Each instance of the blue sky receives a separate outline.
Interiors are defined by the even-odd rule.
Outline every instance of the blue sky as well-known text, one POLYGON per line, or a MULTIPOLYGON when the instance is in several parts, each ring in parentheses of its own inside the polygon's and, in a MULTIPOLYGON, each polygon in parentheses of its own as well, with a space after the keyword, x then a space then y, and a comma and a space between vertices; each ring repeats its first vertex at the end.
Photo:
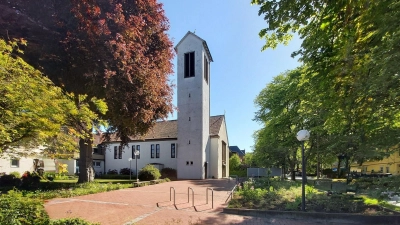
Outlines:
MULTIPOLYGON (((277 75, 287 70, 293 69, 300 65, 297 60, 290 57, 291 52, 299 49, 301 43, 299 39, 292 40, 288 47, 281 45, 275 50, 260 51, 264 43, 258 36, 258 32, 267 25, 262 16, 258 16, 259 7, 250 5, 250 0, 220 1, 205 0, 201 1, 189 0, 159 0, 163 6, 170 23, 169 35, 175 46, 188 31, 194 32, 200 37, 206 41, 214 60, 211 64, 210 70, 211 88, 211 115, 225 115, 227 124, 229 145, 236 145, 241 149, 251 151, 254 144, 252 134, 262 126, 253 120, 254 114, 257 110, 253 101, 263 88, 277 75)), ((174 73, 170 80, 176 84, 176 68, 174 73)), ((177 114, 175 113, 169 119, 176 119, 177 114)), ((175 91, 174 96, 174 105, 177 105, 175 91)), ((176 65, 176 57, 173 64, 176 65)))

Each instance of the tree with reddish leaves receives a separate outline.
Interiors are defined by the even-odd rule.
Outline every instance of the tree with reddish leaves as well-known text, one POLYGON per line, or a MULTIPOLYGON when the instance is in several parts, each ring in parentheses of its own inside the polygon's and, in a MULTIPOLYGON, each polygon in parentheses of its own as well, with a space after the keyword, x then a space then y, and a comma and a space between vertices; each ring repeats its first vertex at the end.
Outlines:
MULTIPOLYGON (((66 93, 74 93, 76 105, 88 105, 93 112, 98 112, 98 106, 88 99, 96 98, 106 102, 108 111, 98 119, 109 123, 107 134, 113 133, 125 143, 129 140, 129 136, 145 134, 153 125, 156 120, 165 118, 173 111, 172 98, 172 86, 168 79, 172 71, 172 59, 174 55, 171 41, 166 33, 169 28, 169 24, 161 5, 155 0, 77 0, 63 1, 41 0, 16 0, 10 1, 0 0, 0 34, 3 39, 18 38, 25 38, 29 44, 23 49, 25 53, 22 57, 30 64, 44 73, 57 85, 63 88, 66 93)), ((80 170, 79 183, 93 180, 92 157, 92 140, 91 135, 95 121, 91 123, 86 120, 78 121, 71 118, 71 125, 80 132, 80 170)))

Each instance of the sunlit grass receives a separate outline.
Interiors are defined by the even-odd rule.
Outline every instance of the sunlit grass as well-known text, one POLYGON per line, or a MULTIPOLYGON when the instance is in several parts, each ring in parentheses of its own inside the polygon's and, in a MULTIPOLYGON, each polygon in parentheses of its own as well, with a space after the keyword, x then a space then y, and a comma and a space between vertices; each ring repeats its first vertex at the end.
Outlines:
POLYGON ((368 198, 370 197, 364 196, 363 195, 364 203, 364 204, 369 205, 378 205, 379 203, 378 199, 368 198))

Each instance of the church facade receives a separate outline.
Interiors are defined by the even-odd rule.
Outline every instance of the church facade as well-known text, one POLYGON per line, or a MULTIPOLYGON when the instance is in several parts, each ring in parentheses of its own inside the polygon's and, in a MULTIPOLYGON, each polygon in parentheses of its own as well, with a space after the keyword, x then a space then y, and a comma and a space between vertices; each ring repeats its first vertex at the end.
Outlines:
POLYGON ((221 178, 229 176, 229 146, 225 115, 210 116, 210 64, 213 60, 206 42, 192 32, 188 32, 176 46, 177 60, 177 91, 178 109, 177 120, 161 121, 156 123, 145 137, 136 138, 132 137, 127 146, 122 148, 118 140, 106 144, 104 163, 104 172, 111 170, 119 170, 123 168, 130 168, 134 171, 137 165, 138 170, 148 164, 154 165, 160 169, 165 168, 171 168, 176 169, 178 179, 196 179, 221 178), (140 151, 139 157, 134 155, 134 151, 140 151))

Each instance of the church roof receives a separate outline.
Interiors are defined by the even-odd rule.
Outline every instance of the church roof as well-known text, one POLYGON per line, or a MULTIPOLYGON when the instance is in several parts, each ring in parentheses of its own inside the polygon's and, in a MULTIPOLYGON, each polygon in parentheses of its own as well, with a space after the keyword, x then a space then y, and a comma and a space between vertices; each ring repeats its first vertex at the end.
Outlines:
MULTIPOLYGON (((137 141, 161 139, 177 139, 178 137, 178 125, 177 120, 168 120, 166 121, 158 121, 154 126, 145 136, 139 137, 135 137, 133 136, 129 138, 133 141, 137 141)), ((210 127, 210 136, 218 136, 221 128, 222 123, 224 119, 224 115, 220 115, 216 116, 211 116, 209 121, 210 127)), ((115 139, 115 135, 114 137, 111 137, 111 141, 120 141, 120 139, 115 139)))
POLYGON ((210 61, 211 62, 213 62, 213 59, 211 55, 210 51, 206 42, 206 41, 201 38, 194 33, 190 32, 189 30, 187 33, 179 42, 175 47, 174 49, 177 50, 177 48, 181 43, 188 35, 192 35, 197 38, 201 41, 202 41, 203 46, 206 51, 207 54, 210 61))

